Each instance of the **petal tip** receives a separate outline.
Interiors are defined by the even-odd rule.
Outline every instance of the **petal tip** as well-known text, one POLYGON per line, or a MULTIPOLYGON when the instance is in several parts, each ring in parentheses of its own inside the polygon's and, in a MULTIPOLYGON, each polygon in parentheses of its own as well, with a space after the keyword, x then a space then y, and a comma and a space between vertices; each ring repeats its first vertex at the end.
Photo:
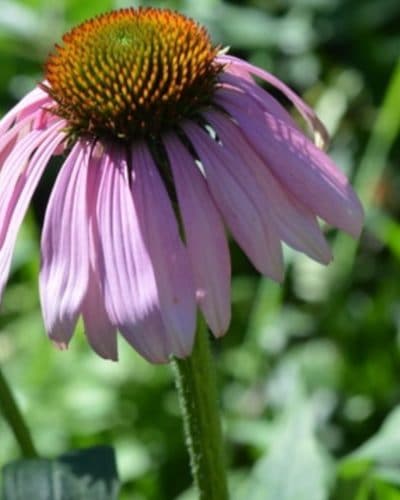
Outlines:
POLYGON ((229 328, 220 328, 218 329, 211 329, 211 331, 212 333, 215 338, 222 338, 227 333, 228 329, 229 328))
POLYGON ((105 360, 114 361, 112 362, 117 362, 119 358, 118 351, 116 348, 109 348, 105 347, 105 348, 97 346, 94 346, 92 342, 90 342, 91 347, 96 354, 105 360))
POLYGON ((60 351, 66 351, 68 348, 68 343, 63 341, 53 340, 52 341, 53 346, 57 348, 60 351))
POLYGON ((363 207, 360 201, 355 193, 353 192, 354 197, 353 202, 354 200, 354 205, 349 213, 348 221, 344 230, 351 236, 355 239, 359 239, 361 235, 363 228, 365 216, 363 207))
POLYGON ((282 284, 284 280, 285 276, 285 272, 283 266, 281 267, 283 268, 278 268, 270 269, 267 271, 262 273, 274 281, 280 284, 282 284))

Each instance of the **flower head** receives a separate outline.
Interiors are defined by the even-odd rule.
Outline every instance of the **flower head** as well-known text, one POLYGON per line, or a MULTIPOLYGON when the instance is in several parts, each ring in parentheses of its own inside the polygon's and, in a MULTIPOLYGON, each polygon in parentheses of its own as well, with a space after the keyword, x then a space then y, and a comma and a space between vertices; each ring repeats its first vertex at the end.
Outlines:
POLYGON ((166 362, 171 354, 181 357, 191 354, 198 306, 215 336, 224 335, 230 322, 230 263, 226 227, 258 270, 278 282, 283 278, 282 242, 326 265, 333 258, 317 222, 317 217, 357 237, 362 226, 362 208, 347 179, 319 147, 326 140, 326 132, 311 109, 297 95, 271 74, 232 56, 226 55, 213 46, 205 30, 192 20, 169 10, 143 8, 119 10, 90 20, 70 31, 47 59, 45 80, 16 105, 0 122, 0 292, 5 287, 17 233, 33 193, 52 155, 66 156, 47 205, 41 241, 40 295, 46 331, 60 347, 68 345, 78 319, 82 315, 87 337, 94 350, 105 358, 117 359, 117 330, 145 357, 154 362, 166 362), (297 107, 315 135, 317 146, 302 132, 282 106, 255 82, 256 76, 279 89, 297 107))

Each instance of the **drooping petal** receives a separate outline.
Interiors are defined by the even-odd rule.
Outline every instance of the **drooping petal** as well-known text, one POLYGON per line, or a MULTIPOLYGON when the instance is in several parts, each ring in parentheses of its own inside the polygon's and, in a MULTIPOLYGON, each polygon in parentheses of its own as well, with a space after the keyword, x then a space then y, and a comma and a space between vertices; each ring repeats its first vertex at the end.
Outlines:
POLYGON ((40 274, 40 294, 45 326, 50 337, 61 347, 66 347, 73 333, 81 309, 81 305, 87 289, 89 273, 89 253, 88 220, 86 197, 87 185, 87 175, 90 165, 91 145, 82 141, 78 141, 73 148, 61 169, 53 189, 47 206, 41 240, 41 246, 42 264, 40 274))
POLYGON ((116 327, 112 324, 105 307, 104 295, 102 289, 100 277, 96 267, 90 266, 88 286, 81 308, 85 332, 87 338, 94 351, 105 359, 110 359, 115 361, 118 359, 117 338, 116 327))
POLYGON ((164 141, 168 153, 184 227, 187 247, 194 275, 198 301, 206 319, 214 335, 221 336, 226 332, 230 321, 230 263, 229 250, 223 224, 204 179, 193 158, 179 140, 172 134, 166 137, 164 141))
POLYGON ((225 71, 229 72, 229 65, 237 66, 243 70, 248 71, 248 74, 255 75, 265 81, 277 88, 280 91, 292 102, 309 125, 314 135, 314 141, 317 146, 323 148, 329 143, 329 136, 324 126, 315 113, 298 95, 279 79, 270 73, 241 59, 228 55, 221 55, 216 58, 218 63, 227 64, 225 71))
POLYGON ((117 327, 128 341, 143 356, 153 363, 168 361, 168 356, 178 350, 173 340, 168 339, 161 317, 158 293, 151 259, 143 238, 143 233, 138 221, 138 205, 130 193, 127 158, 125 152, 116 147, 107 146, 99 167, 100 177, 97 200, 97 223, 102 263, 99 259, 96 266, 105 266, 100 272, 100 278, 103 284, 106 310, 113 325, 117 327))
POLYGON ((8 139, 2 143, 0 146, 0 171, 3 164, 9 156, 11 153, 16 143, 17 139, 17 134, 5 138, 8 139))
POLYGON ((184 128, 198 154, 204 169, 208 184, 213 197, 234 237, 259 271, 280 282, 283 278, 283 260, 280 240, 273 221, 265 215, 265 196, 251 172, 229 149, 219 144, 198 126, 187 122, 184 128))
POLYGON ((143 143, 138 142, 132 150, 132 178, 131 185, 132 195, 136 203, 141 229, 145 235, 146 245, 152 260, 158 292, 162 317, 168 336, 168 341, 174 348, 174 353, 182 357, 187 356, 191 351, 193 346, 196 318, 195 287, 190 263, 186 248, 181 240, 175 215, 165 188, 147 146, 143 143))
MULTIPOLYGON (((64 140, 64 134, 60 131, 65 121, 60 121, 55 123, 46 130, 42 131, 35 130, 30 132, 22 138, 17 141, 4 162, 0 171, 0 245, 4 237, 4 231, 7 230, 8 218, 7 216, 10 212, 10 208, 16 204, 20 196, 20 191, 28 180, 29 178, 30 167, 34 168, 35 163, 40 162, 44 151, 48 150, 52 155, 58 144, 64 140), (32 160, 34 155, 35 161, 32 160), (53 147, 53 143, 57 144, 53 147)), ((49 156, 48 154, 46 164, 49 156)))
MULTIPOLYGON (((0 172, 0 181, 2 188, 0 192, 0 242, 4 237, 4 231, 6 227, 6 215, 9 210, 11 200, 16 186, 22 182, 26 177, 31 156, 37 148, 45 143, 49 133, 44 133, 37 131, 32 131, 16 143, 14 148, 10 152, 5 161, 0 172)), ((54 140, 57 140, 56 135, 54 140)))
POLYGON ((286 188, 304 205, 310 209, 313 213, 322 218, 330 224, 343 230, 355 237, 359 236, 363 220, 363 211, 360 203, 345 176, 325 153, 316 147, 300 132, 272 114, 265 112, 259 113, 256 102, 253 108, 242 106, 241 98, 237 96, 233 99, 227 95, 220 95, 217 100, 231 115, 237 121, 245 136, 274 174, 286 188))
POLYGON ((100 164, 98 156, 92 154, 90 166, 88 173, 87 186, 87 205, 89 225, 89 255, 90 265, 88 285, 85 297, 84 297, 81 308, 85 331, 88 340, 95 352, 104 358, 114 360, 118 360, 117 336, 116 327, 112 323, 105 306, 105 296, 103 288, 104 276, 104 263, 102 259, 96 212, 100 175, 100 164))
MULTIPOLYGON (((26 132, 30 132, 30 123, 32 120, 30 116, 21 120, 10 129, 0 135, 0 169, 10 154, 16 144, 17 140, 22 140, 22 136, 26 135, 26 132)), ((44 136, 42 134, 40 137, 44 136)))
POLYGON ((7 159, 0 173, 0 295, 2 294, 9 272, 14 248, 18 232, 34 191, 51 156, 59 143, 63 140, 63 136, 58 133, 58 126, 54 126, 40 136, 38 132, 32 133, 31 137, 27 137, 18 144, 7 159))
POLYGON ((44 106, 49 105, 52 101, 50 97, 40 88, 36 87, 17 103, 0 121, 0 135, 7 131, 14 122, 22 120, 27 117, 32 115, 44 106))
POLYGON ((266 217, 272 217, 282 240, 295 249, 304 252, 312 258, 324 264, 329 263, 332 258, 331 252, 327 243, 312 212, 297 202, 290 192, 285 191, 266 165, 254 151, 244 137, 238 126, 228 117, 219 112, 205 112, 203 114, 225 146, 233 152, 253 174, 264 193, 267 210, 266 217))
POLYGON ((227 94, 232 96, 233 99, 238 93, 241 98, 242 102, 246 101, 248 106, 250 107, 254 106, 254 101, 257 101, 258 106, 262 109, 271 113, 283 120, 288 122, 292 126, 296 128, 298 126, 293 119, 283 106, 270 94, 256 84, 253 80, 248 80, 231 73, 225 72, 218 77, 222 87, 216 90, 216 97, 221 93, 222 95, 227 94))

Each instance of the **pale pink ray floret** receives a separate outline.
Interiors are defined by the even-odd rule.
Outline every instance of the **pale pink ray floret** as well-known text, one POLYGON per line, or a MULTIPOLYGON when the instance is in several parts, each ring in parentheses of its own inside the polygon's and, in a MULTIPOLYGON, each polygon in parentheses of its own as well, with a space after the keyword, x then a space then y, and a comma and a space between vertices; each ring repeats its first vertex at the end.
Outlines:
POLYGON ((320 147, 327 141, 327 133, 314 113, 293 91, 271 74, 235 57, 220 54, 215 60, 224 67, 219 74, 212 105, 202 110, 196 118, 187 120, 162 135, 163 147, 170 167, 180 216, 178 221, 175 207, 147 142, 141 139, 125 144, 83 135, 67 146, 67 122, 49 111, 54 105, 52 98, 38 86, 16 105, 0 122, 0 294, 6 285, 18 231, 37 185, 52 156, 66 155, 47 205, 41 241, 40 295, 45 327, 51 339, 61 347, 67 346, 81 316, 88 340, 95 351, 104 358, 117 359, 117 330, 145 358, 156 363, 167 362, 172 354, 181 358, 191 354, 198 306, 215 336, 226 334, 230 321, 230 260, 226 230, 230 233, 259 271, 277 281, 282 281, 284 273, 282 242, 323 264, 328 264, 333 257, 319 225, 321 219, 355 237, 359 236, 363 220, 363 210, 346 177, 320 147), (274 86, 286 96, 304 117, 314 135, 315 144, 303 133, 280 103, 256 83, 255 76, 274 86))

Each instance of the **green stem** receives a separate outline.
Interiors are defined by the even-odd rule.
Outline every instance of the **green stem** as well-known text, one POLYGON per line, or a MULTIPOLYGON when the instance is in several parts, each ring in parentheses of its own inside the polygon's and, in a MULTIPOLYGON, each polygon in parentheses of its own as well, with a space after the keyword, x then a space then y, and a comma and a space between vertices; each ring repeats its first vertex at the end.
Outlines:
POLYGON ((25 458, 37 457, 38 455, 34 445, 28 428, 20 411, 10 388, 3 374, 0 369, 0 411, 4 416, 10 427, 20 447, 22 453, 25 458))
POLYGON ((183 360, 174 359, 173 364, 180 404, 183 415, 185 436, 190 458, 192 474, 199 493, 199 500, 228 500, 228 494, 222 434, 217 399, 216 376, 210 348, 207 329, 203 319, 199 319, 194 348, 190 357, 183 360))

